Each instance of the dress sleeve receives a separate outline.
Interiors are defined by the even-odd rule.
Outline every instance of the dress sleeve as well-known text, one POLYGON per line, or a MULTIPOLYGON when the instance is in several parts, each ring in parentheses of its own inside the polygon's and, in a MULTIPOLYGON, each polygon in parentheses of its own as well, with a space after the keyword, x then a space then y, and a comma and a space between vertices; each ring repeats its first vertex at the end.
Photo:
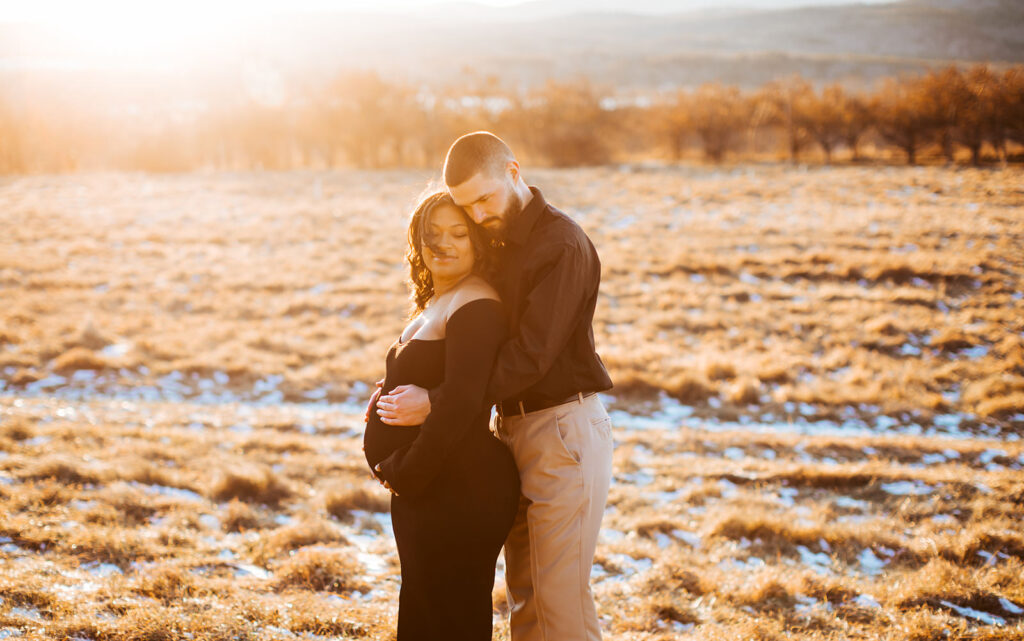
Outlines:
POLYGON ((484 396, 498 350, 507 333, 507 322, 501 302, 491 299, 477 299, 464 304, 451 315, 446 324, 444 380, 438 388, 438 403, 432 403, 430 412, 412 443, 397 450, 380 463, 380 475, 401 496, 415 496, 423 491, 445 465, 448 454, 458 442, 468 434, 473 422, 485 408, 484 396))

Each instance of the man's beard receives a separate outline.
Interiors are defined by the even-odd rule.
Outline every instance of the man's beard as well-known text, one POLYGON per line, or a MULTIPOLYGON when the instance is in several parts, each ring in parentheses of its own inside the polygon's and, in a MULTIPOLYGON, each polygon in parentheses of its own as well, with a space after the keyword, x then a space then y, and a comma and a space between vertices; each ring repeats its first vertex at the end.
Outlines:
POLYGON ((514 219, 520 215, 523 207, 523 203, 521 198, 516 191, 512 191, 509 196, 508 202, 500 218, 492 217, 498 224, 485 227, 493 239, 500 243, 506 241, 508 228, 514 219))

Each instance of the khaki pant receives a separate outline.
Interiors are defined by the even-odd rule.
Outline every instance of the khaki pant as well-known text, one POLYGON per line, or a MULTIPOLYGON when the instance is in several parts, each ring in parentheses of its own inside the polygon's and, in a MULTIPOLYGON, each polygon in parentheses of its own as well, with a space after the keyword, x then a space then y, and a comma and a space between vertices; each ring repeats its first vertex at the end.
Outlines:
POLYGON ((514 524, 505 544, 506 584, 510 610, 510 626, 512 641, 596 641, 602 638, 590 585, 590 575, 600 526, 611 480, 613 446, 610 418, 596 394, 579 400, 527 414, 499 416, 496 425, 498 435, 511 449, 520 474, 522 495, 514 524))

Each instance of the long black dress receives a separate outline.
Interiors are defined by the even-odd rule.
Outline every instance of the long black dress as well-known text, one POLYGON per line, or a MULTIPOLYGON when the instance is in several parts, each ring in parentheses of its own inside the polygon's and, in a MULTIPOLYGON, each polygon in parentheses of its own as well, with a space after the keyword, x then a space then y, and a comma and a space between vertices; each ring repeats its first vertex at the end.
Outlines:
POLYGON ((504 311, 498 300, 480 299, 464 304, 448 318, 445 339, 396 341, 388 351, 384 390, 407 383, 430 389, 442 386, 423 425, 415 427, 386 426, 373 411, 364 434, 364 450, 371 469, 380 462, 383 477, 397 493, 391 501, 392 519, 401 566, 402 581, 399 604, 398 637, 400 641, 430 640, 479 641, 491 638, 492 608, 491 598, 497 557, 514 520, 519 498, 519 477, 510 451, 488 429, 490 410, 483 400, 494 359, 507 331, 504 311))

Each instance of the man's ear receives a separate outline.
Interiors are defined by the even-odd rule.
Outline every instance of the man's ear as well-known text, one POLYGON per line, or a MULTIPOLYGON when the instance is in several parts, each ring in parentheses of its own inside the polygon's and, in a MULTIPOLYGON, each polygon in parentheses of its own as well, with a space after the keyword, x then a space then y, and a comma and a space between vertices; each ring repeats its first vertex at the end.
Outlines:
POLYGON ((519 180, 520 174, 520 166, 516 160, 509 160, 506 165, 506 170, 510 176, 510 177, 514 185, 519 180))

